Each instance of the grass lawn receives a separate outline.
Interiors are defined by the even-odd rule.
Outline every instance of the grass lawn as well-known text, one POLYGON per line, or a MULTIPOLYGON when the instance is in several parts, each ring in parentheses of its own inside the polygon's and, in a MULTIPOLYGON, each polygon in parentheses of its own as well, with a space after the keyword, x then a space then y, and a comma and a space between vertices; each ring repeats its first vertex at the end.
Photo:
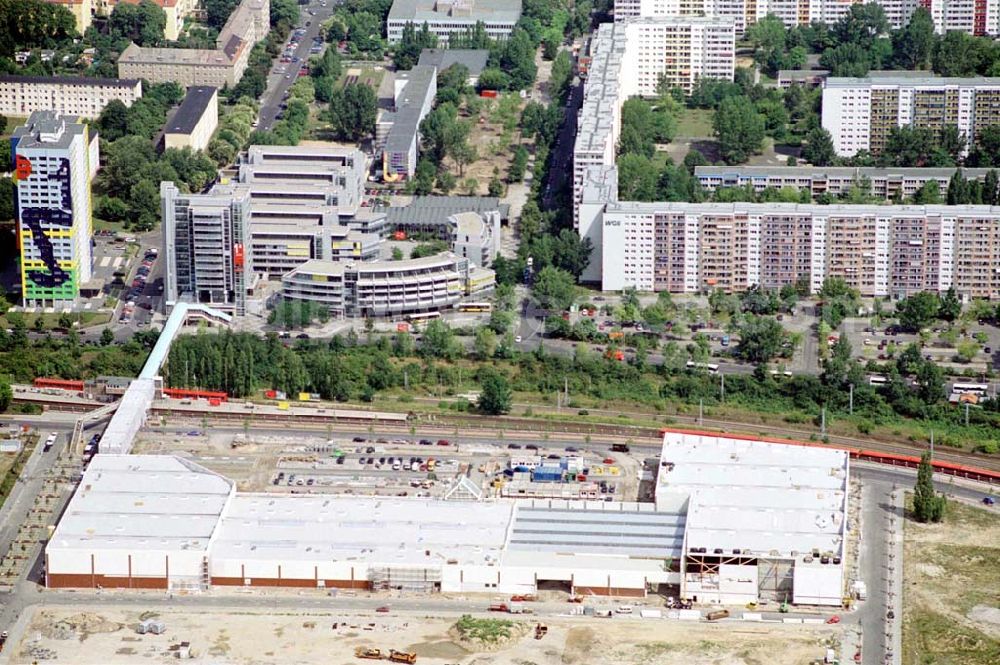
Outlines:
POLYGON ((94 216, 92 219, 93 223, 93 228, 95 232, 100 231, 111 231, 117 233, 125 230, 123 224, 109 221, 94 216))
POLYGON ((714 116, 714 110, 708 109, 694 109, 684 108, 678 118, 677 137, 711 138, 713 135, 713 129, 712 124, 714 116))
POLYGON ((927 662, 942 665, 983 665, 1000 662, 1000 569, 996 564, 1000 556, 1000 517, 994 512, 950 501, 943 523, 934 526, 907 521, 905 525, 903 665, 922 665, 927 662))
POLYGON ((381 68, 376 69, 372 67, 358 66, 351 66, 346 68, 344 72, 337 82, 337 87, 342 87, 346 85, 349 78, 356 81, 354 82, 367 84, 377 91, 385 74, 385 70, 381 68))

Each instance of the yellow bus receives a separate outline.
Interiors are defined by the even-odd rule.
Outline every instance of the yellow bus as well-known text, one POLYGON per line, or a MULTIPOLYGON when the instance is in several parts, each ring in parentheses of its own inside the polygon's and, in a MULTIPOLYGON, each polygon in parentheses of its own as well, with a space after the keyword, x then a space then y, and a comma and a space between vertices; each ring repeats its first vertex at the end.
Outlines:
POLYGON ((492 304, 487 302, 468 302, 464 303, 459 303, 454 306, 460 312, 490 313, 492 310, 492 304))

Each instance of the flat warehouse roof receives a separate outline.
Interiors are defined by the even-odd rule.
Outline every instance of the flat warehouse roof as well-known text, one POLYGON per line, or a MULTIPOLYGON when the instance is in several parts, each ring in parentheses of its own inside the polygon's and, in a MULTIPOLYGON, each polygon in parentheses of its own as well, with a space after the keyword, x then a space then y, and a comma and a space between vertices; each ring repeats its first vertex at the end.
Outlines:
POLYGON ((603 511, 572 509, 537 508, 521 506, 516 511, 508 547, 509 551, 536 551, 660 558, 674 557, 681 553, 686 516, 679 513, 639 511, 603 511))
POLYGON ((205 549, 232 492, 232 484, 223 477, 178 457, 146 455, 113 455, 101 454, 94 457, 65 513, 59 523, 48 546, 59 550, 84 546, 92 548, 161 547, 205 549))
POLYGON ((513 508, 512 503, 466 502, 376 497, 241 495, 234 498, 222 520, 213 544, 213 556, 242 559, 354 560, 374 564, 440 565, 452 560, 468 564, 497 562, 505 542, 513 508))
POLYGON ((759 556, 777 553, 783 556, 815 549, 840 555, 843 543, 848 475, 848 453, 840 449, 794 445, 690 432, 666 432, 664 437, 656 490, 658 503, 676 505, 678 496, 690 496, 687 514, 687 549, 706 547, 708 553, 721 548, 727 555, 737 550, 759 556))

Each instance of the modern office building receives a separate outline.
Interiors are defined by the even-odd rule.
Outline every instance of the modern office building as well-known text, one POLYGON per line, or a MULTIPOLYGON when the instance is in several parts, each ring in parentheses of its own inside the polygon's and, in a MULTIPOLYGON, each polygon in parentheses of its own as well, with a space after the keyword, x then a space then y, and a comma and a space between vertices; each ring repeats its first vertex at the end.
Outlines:
POLYGON ((365 155, 359 149, 336 146, 255 146, 250 147, 238 170, 238 182, 249 186, 252 201, 256 204, 272 203, 285 205, 323 206, 335 213, 340 223, 365 233, 380 232, 384 229, 384 213, 374 213, 362 206, 368 165, 365 155))
POLYGON ((218 125, 218 97, 216 88, 207 86, 192 86, 188 90, 184 100, 164 130, 164 148, 190 148, 195 151, 205 150, 218 125))
POLYGON ((81 287, 92 278, 92 211, 91 184, 99 165, 99 141, 96 133, 91 133, 88 126, 50 111, 35 111, 25 124, 16 128, 11 136, 11 148, 15 163, 15 209, 20 260, 21 299, 25 305, 55 304, 71 302, 79 296, 81 287))
POLYGON ((943 206, 809 205, 774 203, 667 203, 611 202, 602 199, 594 206, 603 232, 602 289, 619 290, 633 285, 640 290, 694 293, 719 289, 735 293, 756 285, 774 289, 804 278, 815 293, 827 277, 840 277, 866 297, 906 296, 923 290, 941 292, 953 286, 963 298, 998 298, 1000 289, 1000 208, 988 206, 943 206))
POLYGON ((621 108, 625 100, 635 95, 654 95, 662 75, 674 86, 689 91, 699 78, 733 79, 735 64, 735 33, 732 19, 679 16, 664 18, 642 18, 600 25, 591 44, 592 58, 579 117, 573 156, 574 198, 574 222, 580 235, 591 239, 595 248, 595 254, 583 276, 585 281, 600 281, 600 230, 581 226, 579 209, 588 168, 613 165, 616 159, 621 121, 621 108))
POLYGON ((428 257, 397 261, 376 261, 363 263, 310 260, 282 278, 282 295, 285 300, 310 302, 327 307, 333 316, 350 317, 368 317, 437 312, 470 296, 481 296, 495 288, 495 276, 492 270, 475 266, 468 260, 449 253, 443 253, 428 257))
POLYGON ((382 172, 385 182, 394 182, 409 179, 415 173, 420 137, 419 130, 420 124, 432 108, 437 90, 437 68, 426 65, 417 65, 411 71, 396 72, 394 83, 394 109, 382 112, 378 120, 377 144, 384 135, 382 146, 382 172))
POLYGON ((252 275, 246 251, 250 237, 250 196, 247 188, 237 187, 226 193, 182 194, 172 182, 164 182, 160 185, 166 268, 165 300, 168 309, 180 301, 205 304, 222 311, 236 315, 245 315, 247 290, 252 286, 252 275))
POLYGON ((982 128, 1000 123, 1000 78, 954 78, 877 76, 861 78, 827 78, 822 95, 822 124, 831 134, 838 156, 852 156, 863 150, 877 155, 882 151, 893 127, 907 126, 937 130, 949 125, 956 126, 971 145, 982 128))
POLYGON ((181 49, 142 47, 132 43, 122 52, 118 60, 119 76, 123 78, 140 78, 154 83, 165 82, 175 82, 185 87, 193 86, 232 87, 238 83, 247 67, 249 56, 253 46, 267 35, 270 22, 270 0, 242 0, 220 32, 214 49, 181 49))
POLYGON ((448 219, 448 225, 451 231, 449 239, 452 252, 470 261, 476 266, 489 267, 499 253, 501 240, 501 227, 500 212, 494 211, 483 214, 469 211, 451 215, 448 219))
POLYGON ((336 211, 327 206, 305 206, 297 204, 253 202, 252 187, 247 186, 251 191, 250 234, 249 258, 252 272, 276 281, 309 259, 366 261, 377 258, 382 239, 378 234, 361 232, 341 223, 336 211))
MULTIPOLYGON (((908 168, 777 166, 697 166, 695 170, 695 176, 705 191, 712 192, 720 188, 751 186, 757 193, 769 188, 778 189, 790 187, 809 191, 813 198, 826 194, 836 196, 846 194, 853 188, 859 188, 871 195, 885 199, 901 201, 911 198, 926 184, 931 181, 936 182, 941 192, 947 191, 949 183, 957 168, 908 168)), ((967 180, 984 181, 991 169, 961 169, 962 174, 967 180)))
MULTIPOLYGON (((816 22, 833 25, 847 15, 853 3, 840 0, 812 0, 805 2, 798 0, 614 0, 615 21, 620 21, 635 17, 649 17, 687 15, 701 15, 731 18, 735 21, 738 34, 742 34, 752 24, 768 15, 777 16, 787 27, 806 26, 816 22)), ((917 8, 923 7, 931 14, 937 34, 943 34, 954 30, 976 35, 996 35, 1000 29, 1000 0, 871 0, 876 4, 881 5, 891 29, 906 27, 917 8)))
POLYGON ((388 41, 394 43, 400 41, 403 30, 408 23, 418 28, 426 24, 430 32, 437 36, 439 47, 447 47, 451 34, 463 34, 472 30, 478 23, 482 23, 488 36, 496 40, 503 40, 510 35, 521 16, 522 0, 394 0, 387 18, 386 29, 388 41))
POLYGON ((97 118, 110 101, 118 100, 128 107, 143 95, 140 80, 109 79, 72 77, 0 76, 0 115, 25 117, 36 111, 52 111, 69 117, 97 118))

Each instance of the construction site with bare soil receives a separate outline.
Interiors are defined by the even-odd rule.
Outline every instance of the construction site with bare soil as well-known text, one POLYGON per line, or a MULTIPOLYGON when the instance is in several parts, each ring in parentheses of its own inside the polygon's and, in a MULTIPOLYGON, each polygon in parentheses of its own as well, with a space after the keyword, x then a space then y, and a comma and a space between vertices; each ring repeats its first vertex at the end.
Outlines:
POLYGON ((425 616, 384 616, 375 612, 335 613, 254 610, 248 605, 246 610, 177 610, 150 612, 120 607, 36 609, 19 644, 13 645, 10 663, 98 663, 109 665, 186 660, 196 663, 259 665, 316 662, 345 665, 376 661, 425 663, 429 665, 653 665, 761 665, 774 662, 774 654, 780 653, 782 665, 810 664, 821 661, 826 650, 839 639, 838 626, 719 624, 617 617, 613 619, 546 618, 544 632, 530 618, 505 620, 425 616))

